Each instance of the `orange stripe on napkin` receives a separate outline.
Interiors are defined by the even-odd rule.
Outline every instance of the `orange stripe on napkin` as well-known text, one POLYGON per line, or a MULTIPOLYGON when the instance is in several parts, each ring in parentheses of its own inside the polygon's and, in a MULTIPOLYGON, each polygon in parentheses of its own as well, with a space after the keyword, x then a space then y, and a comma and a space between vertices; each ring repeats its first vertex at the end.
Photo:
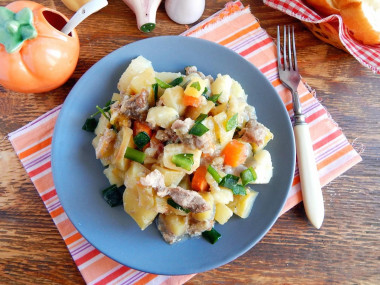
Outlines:
POLYGON ((147 275, 142 278, 135 283, 133 284, 138 285, 143 285, 147 283, 157 277, 157 275, 152 274, 148 274, 150 275, 147 275))
POLYGON ((219 43, 219 44, 224 45, 226 45, 237 39, 242 36, 249 32, 251 32, 256 29, 260 27, 258 22, 257 24, 257 22, 250 25, 242 30, 220 42, 219 43))
POLYGON ((51 137, 50 137, 28 149, 19 154, 19 158, 22 159, 44 148, 50 145, 51 145, 52 139, 51 137))
POLYGON ((64 240, 66 241, 65 242, 68 246, 73 243, 77 241, 82 238, 82 235, 81 234, 77 232, 78 233, 76 233, 68 238, 64 240))

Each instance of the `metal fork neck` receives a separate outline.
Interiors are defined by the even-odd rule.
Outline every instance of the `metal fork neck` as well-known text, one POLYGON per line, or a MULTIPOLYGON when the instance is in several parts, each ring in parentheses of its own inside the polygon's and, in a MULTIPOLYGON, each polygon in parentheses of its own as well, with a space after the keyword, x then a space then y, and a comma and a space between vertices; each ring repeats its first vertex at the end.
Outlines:
POLYGON ((306 124, 305 116, 303 114, 301 105, 299 99, 298 93, 297 91, 293 91, 292 93, 293 99, 293 108, 294 112, 295 124, 296 125, 306 124))

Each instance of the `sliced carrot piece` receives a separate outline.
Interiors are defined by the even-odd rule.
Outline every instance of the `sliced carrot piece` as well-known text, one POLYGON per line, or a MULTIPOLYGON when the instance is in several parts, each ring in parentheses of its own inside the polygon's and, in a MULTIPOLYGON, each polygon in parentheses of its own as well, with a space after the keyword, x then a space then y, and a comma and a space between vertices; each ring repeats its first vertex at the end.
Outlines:
POLYGON ((206 180, 207 169, 206 167, 202 165, 203 166, 198 167, 193 176, 192 182, 191 186, 193 190, 201 192, 207 191, 209 188, 209 186, 206 180))
POLYGON ((141 132, 145 132, 150 138, 152 135, 152 131, 148 125, 148 124, 142 122, 136 121, 134 123, 133 130, 134 136, 141 132))
POLYGON ((201 101, 201 97, 199 96, 200 97, 196 97, 185 95, 183 97, 183 101, 185 106, 189 106, 198 107, 200 105, 201 101))
POLYGON ((231 140, 225 147, 222 152, 222 155, 224 155, 224 164, 229 165, 233 167, 236 167, 244 163, 247 157, 246 146, 245 144, 241 142, 236 140, 231 140))

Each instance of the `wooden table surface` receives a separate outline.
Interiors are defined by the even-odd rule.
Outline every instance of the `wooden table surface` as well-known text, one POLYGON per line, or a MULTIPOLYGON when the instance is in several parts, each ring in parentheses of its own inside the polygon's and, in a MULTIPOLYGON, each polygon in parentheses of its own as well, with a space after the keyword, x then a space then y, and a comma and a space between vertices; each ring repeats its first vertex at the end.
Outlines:
MULTIPOLYGON (((259 244, 234 261, 219 268, 196 275, 188 284, 270 284, 278 283, 297 284, 380 284, 380 133, 380 77, 362 66, 350 55, 317 39, 298 21, 266 6, 259 0, 243 1, 244 5, 249 5, 263 27, 274 37, 276 25, 295 24, 297 36, 297 51, 301 73, 311 87, 316 89, 318 97, 348 138, 362 154, 363 161, 323 188, 325 207, 325 222, 320 230, 314 229, 306 219, 302 203, 282 216, 259 244)), ((111 0, 106 8, 90 17, 77 28, 81 44, 80 58, 75 72, 68 82, 56 90, 42 94, 23 94, 10 91, 0 87, 0 284, 84 284, 83 280, 47 210, 17 157, 6 135, 19 128, 63 102, 68 93, 77 81, 93 64, 112 51, 129 43, 148 37, 163 35, 176 35, 186 30, 185 26, 176 24, 168 18, 162 3, 158 11, 156 28, 151 34, 144 34, 137 30, 134 13, 120 0, 111 0)), ((227 1, 208 0, 202 20, 222 8, 227 1)), ((59 0, 42 0, 41 4, 58 10, 69 17, 73 14, 59 0)), ((0 6, 5 6, 10 1, 0 0, 0 6)))

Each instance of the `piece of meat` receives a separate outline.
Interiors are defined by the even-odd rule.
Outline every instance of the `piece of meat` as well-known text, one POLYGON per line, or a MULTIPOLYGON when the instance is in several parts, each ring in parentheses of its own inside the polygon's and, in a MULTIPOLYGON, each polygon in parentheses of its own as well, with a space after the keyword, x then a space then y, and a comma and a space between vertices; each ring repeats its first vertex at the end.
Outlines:
POLYGON ((189 210, 194 213, 198 213, 203 212, 210 210, 210 206, 209 205, 198 192, 191 190, 187 190, 180 187, 168 187, 168 193, 175 202, 184 208, 189 210))
POLYGON ((194 124, 194 122, 191 118, 187 118, 184 120, 177 120, 172 124, 171 128, 176 134, 181 142, 185 144, 188 147, 194 149, 199 149, 203 152, 209 154, 214 154, 215 150, 215 145, 211 133, 207 132, 201 136, 196 136, 188 133, 189 131, 194 124))
MULTIPOLYGON (((155 188, 158 192, 164 188, 166 188, 163 175, 162 174, 159 170, 155 169, 155 170, 151 172, 147 175, 144 177, 140 178, 140 182, 143 186, 155 188)), ((161 196, 162 197, 166 195, 161 196)))
POLYGON ((100 138, 97 146, 95 152, 96 150, 96 159, 108 157, 112 152, 115 140, 116 140, 116 132, 111 129, 107 128, 106 128, 103 134, 100 138))
POLYGON ((215 153, 216 146, 215 146, 213 138, 211 133, 209 132, 207 132, 201 136, 193 136, 194 143, 196 148, 200 149, 203 153, 206 153, 212 155, 215 153))
POLYGON ((142 90, 139 95, 138 93, 137 95, 125 96, 122 101, 120 105, 115 105, 115 108, 110 107, 112 108, 111 109, 119 108, 121 113, 132 119, 141 121, 145 121, 147 116, 148 110, 149 109, 148 96, 149 94, 147 90, 143 89, 142 90))
POLYGON ((180 141, 176 133, 171 129, 165 129, 163 130, 158 130, 155 137, 160 141, 163 143, 167 144, 168 143, 177 143, 180 141))
POLYGON ((187 66, 186 68, 185 66, 185 71, 186 75, 189 75, 193 73, 197 73, 202 79, 209 79, 209 80, 211 84, 214 80, 212 76, 211 75, 205 76, 202 72, 198 71, 196 66, 187 66))
POLYGON ((178 135, 182 136, 188 134, 189 131, 194 124, 194 122, 191 118, 187 118, 184 120, 178 120, 174 121, 171 127, 172 130, 178 135))
POLYGON ((189 222, 189 226, 187 230, 188 234, 191 236, 198 236, 202 234, 202 232, 211 230, 213 228, 214 224, 214 219, 209 219, 211 220, 202 221, 192 220, 189 222))
POLYGON ((158 158, 158 157, 164 150, 164 145, 161 141, 156 138, 156 135, 155 135, 151 138, 150 142, 149 147, 144 150, 146 151, 144 151, 147 156, 154 158, 158 158))
POLYGON ((163 197, 168 195, 178 204, 184 208, 189 210, 194 213, 204 212, 211 209, 209 205, 203 198, 200 194, 195 191, 189 190, 184 189, 180 187, 166 187, 165 185, 164 178, 162 174, 159 170, 155 169, 155 170, 148 174, 147 176, 140 178, 140 182, 143 186, 155 188, 159 197, 163 197))
POLYGON ((251 143, 255 143, 259 146, 263 144, 267 133, 267 128, 256 120, 252 119, 246 123, 246 124, 244 128, 240 131, 239 135, 241 136, 241 140, 245 142, 251 143))
POLYGON ((221 170, 223 168, 224 164, 224 157, 222 156, 218 156, 213 159, 211 163, 212 167, 213 167, 218 170, 221 170))

